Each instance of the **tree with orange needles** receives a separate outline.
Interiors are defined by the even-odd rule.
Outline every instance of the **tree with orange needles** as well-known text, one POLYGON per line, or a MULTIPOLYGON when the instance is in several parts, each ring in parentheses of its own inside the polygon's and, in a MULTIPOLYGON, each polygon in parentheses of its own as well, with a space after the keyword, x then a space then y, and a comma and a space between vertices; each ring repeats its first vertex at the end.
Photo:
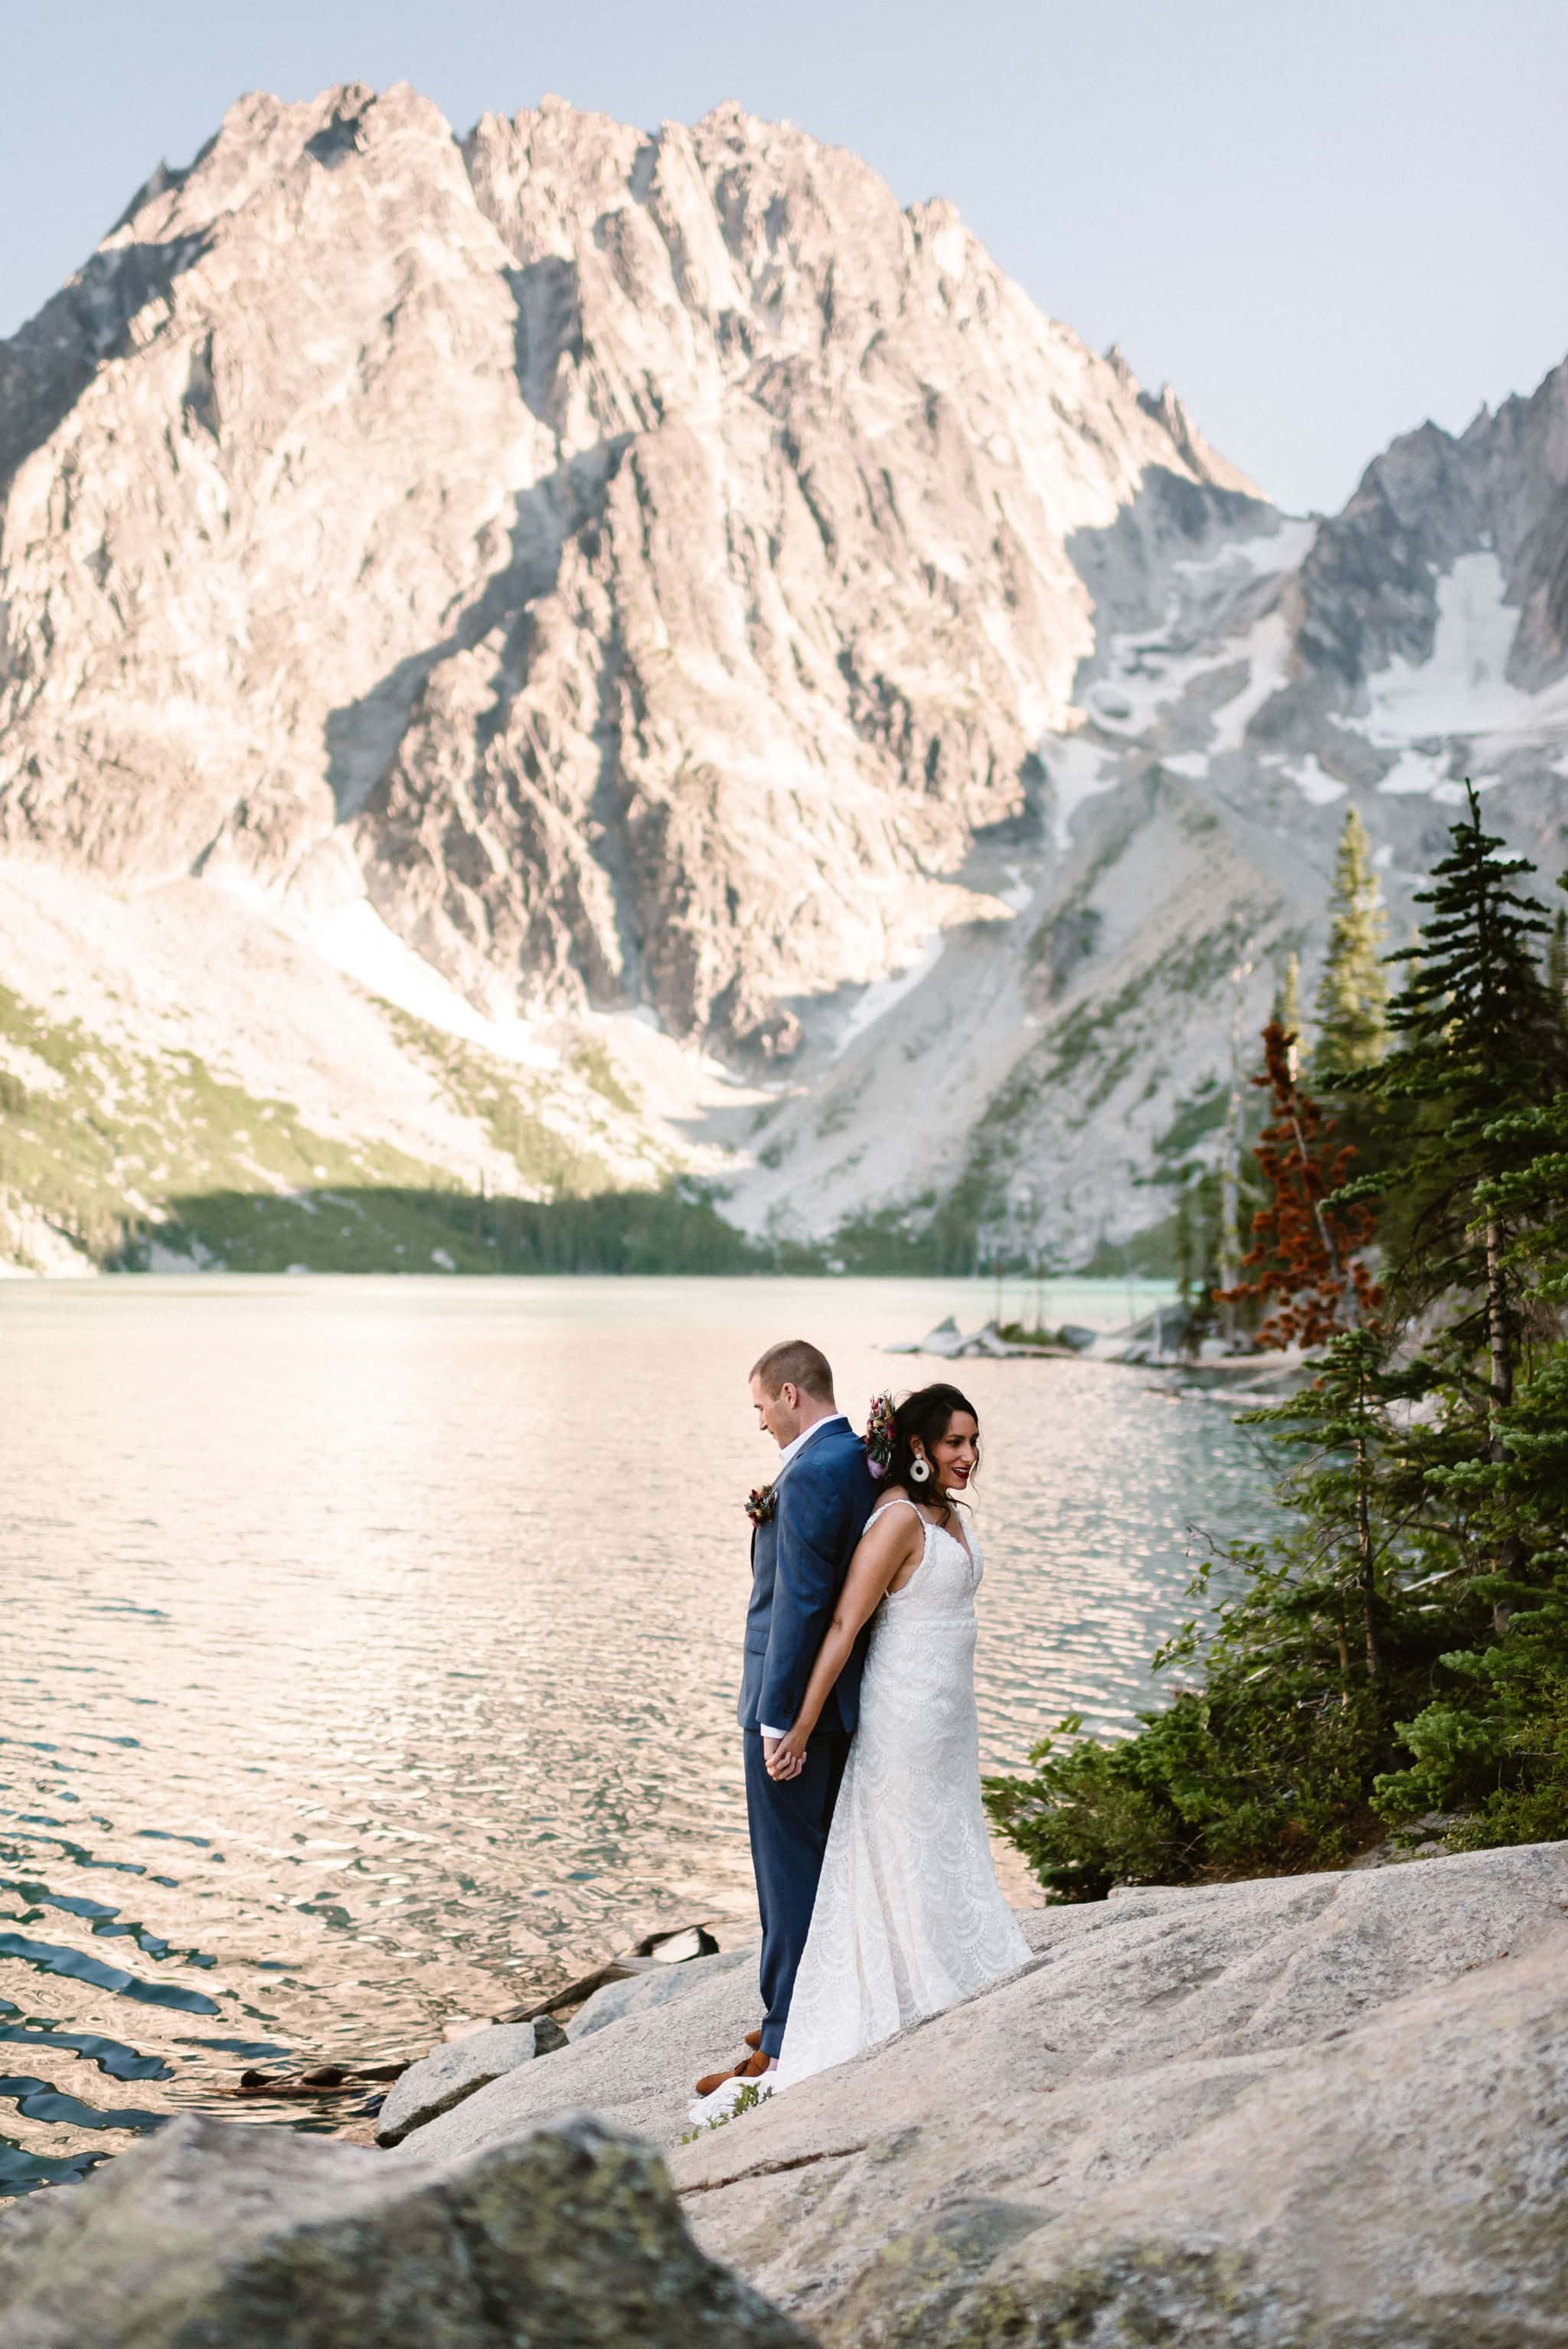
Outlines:
POLYGON ((1383 1298, 1359 1252, 1370 1243, 1376 1216, 1364 1202, 1341 1203, 1332 1196, 1344 1183, 1356 1149, 1334 1140, 1336 1123, 1300 1086, 1295 1036, 1275 1019, 1263 1031, 1266 1069, 1251 1081, 1273 1094, 1274 1117, 1258 1139, 1253 1154, 1272 1195, 1253 1219, 1253 1245, 1242 1265, 1254 1276, 1219 1294, 1224 1302, 1277 1299, 1256 1335, 1260 1348, 1316 1347, 1326 1343, 1339 1331, 1366 1325, 1383 1298))

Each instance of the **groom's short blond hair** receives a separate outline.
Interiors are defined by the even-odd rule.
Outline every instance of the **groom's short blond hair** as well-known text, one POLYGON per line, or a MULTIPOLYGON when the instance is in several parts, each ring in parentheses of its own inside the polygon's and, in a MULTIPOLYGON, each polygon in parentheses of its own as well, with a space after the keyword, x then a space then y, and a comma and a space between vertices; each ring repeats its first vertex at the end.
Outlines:
POLYGON ((776 1398, 785 1384, 791 1384, 816 1400, 830 1403, 835 1401, 832 1371, 823 1352, 804 1339, 779 1342, 769 1348, 758 1359, 749 1375, 761 1382, 767 1394, 776 1398))

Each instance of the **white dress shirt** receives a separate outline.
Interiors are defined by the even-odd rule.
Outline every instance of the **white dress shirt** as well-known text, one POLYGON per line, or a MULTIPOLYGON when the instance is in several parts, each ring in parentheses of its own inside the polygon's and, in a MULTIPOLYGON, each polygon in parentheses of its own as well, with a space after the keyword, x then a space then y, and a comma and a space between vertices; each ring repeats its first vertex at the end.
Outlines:
MULTIPOLYGON (((780 1450, 779 1475, 820 1433, 831 1427, 847 1424, 847 1416, 840 1412, 826 1415, 810 1425, 780 1450)), ((777 1739, 788 1733, 763 1723, 759 1727, 759 1733, 765 1737, 777 1739)))
POLYGON ((780 1450, 779 1474, 818 1435, 834 1426, 847 1423, 846 1415, 841 1413, 830 1413, 813 1423, 780 1450))

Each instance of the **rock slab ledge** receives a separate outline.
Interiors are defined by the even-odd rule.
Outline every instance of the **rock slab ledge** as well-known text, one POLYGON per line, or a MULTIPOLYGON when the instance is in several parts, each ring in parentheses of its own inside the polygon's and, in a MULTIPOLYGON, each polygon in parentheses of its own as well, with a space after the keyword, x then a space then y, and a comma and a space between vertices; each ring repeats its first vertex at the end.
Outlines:
POLYGON ((655 2154, 585 2116, 575 2115, 455 2171, 420 2170, 362 2147, 187 2116, 77 2186, 34 2197, 0 2225, 0 2349, 809 2349, 808 2336, 694 2246, 655 2154))
MULTIPOLYGON (((1385 1870, 1153 1890, 1024 1919, 1035 1961, 975 1998, 671 2152, 671 2173, 698 2240, 833 2349, 1568 2349, 1568 1843, 1451 1856, 1385 1870)), ((553 2059, 570 2069, 612 2057, 629 2021, 553 2059)))

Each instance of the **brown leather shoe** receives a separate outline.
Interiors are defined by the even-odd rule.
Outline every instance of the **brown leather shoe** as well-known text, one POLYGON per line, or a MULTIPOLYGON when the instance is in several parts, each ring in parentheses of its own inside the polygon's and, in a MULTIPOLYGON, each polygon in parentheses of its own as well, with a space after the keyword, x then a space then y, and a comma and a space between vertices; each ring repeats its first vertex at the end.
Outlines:
POLYGON ((754 2052, 761 2050, 762 2033, 760 2027, 744 2034, 744 2044, 754 2052))
POLYGON ((695 2092, 699 2098, 707 2096, 730 2079, 748 2079, 759 2078, 769 2070, 771 2059, 758 2047, 738 2065, 698 2078, 695 2092))

